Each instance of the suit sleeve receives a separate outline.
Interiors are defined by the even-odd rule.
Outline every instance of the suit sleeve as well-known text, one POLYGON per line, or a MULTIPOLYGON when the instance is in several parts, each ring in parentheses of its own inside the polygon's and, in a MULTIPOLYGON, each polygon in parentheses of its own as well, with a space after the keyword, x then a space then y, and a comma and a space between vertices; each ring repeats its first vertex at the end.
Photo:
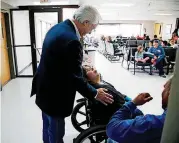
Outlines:
POLYGON ((81 45, 79 41, 75 40, 68 43, 67 48, 67 55, 68 55, 67 59, 66 59, 68 63, 67 62, 68 71, 70 75, 70 78, 72 78, 72 81, 75 86, 77 91, 83 96, 89 99, 94 99, 94 98, 97 94, 97 90, 86 81, 83 77, 82 65, 83 55, 83 51, 81 45))

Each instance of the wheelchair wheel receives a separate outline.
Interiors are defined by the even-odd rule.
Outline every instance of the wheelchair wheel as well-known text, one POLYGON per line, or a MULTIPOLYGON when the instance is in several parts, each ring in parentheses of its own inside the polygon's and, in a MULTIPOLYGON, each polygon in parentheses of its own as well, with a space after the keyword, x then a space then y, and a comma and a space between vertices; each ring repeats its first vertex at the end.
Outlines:
POLYGON ((73 110, 71 117, 72 124, 77 131, 81 132, 88 128, 87 123, 86 116, 87 116, 85 112, 85 102, 81 102, 77 104, 73 110))
POLYGON ((78 135, 76 139, 74 139, 74 143, 107 143, 106 128, 106 126, 104 125, 100 125, 92 127, 91 127, 84 131, 79 135, 78 135))

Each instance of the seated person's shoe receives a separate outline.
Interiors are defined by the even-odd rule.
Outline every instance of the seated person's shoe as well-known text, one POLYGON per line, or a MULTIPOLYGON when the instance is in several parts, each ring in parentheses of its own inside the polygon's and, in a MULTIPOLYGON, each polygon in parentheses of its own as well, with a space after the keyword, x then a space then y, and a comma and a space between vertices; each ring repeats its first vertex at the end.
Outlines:
POLYGON ((143 66, 142 65, 141 70, 145 70, 145 67, 143 66))
POLYGON ((151 71, 149 74, 149 75, 153 75, 151 71))
POLYGON ((166 78, 166 75, 164 74, 162 75, 158 75, 161 77, 166 78))

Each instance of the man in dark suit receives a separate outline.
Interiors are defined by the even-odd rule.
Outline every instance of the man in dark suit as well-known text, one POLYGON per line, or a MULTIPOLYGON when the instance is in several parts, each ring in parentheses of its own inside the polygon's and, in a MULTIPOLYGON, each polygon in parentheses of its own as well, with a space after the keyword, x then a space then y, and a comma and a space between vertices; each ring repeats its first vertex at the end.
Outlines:
POLYGON ((42 54, 39 66, 36 74, 33 80, 31 96, 36 95, 36 103, 38 107, 42 110, 43 126, 43 139, 44 143, 63 143, 63 137, 65 133, 65 118, 71 114, 73 108, 76 91, 78 91, 80 94, 89 99, 95 99, 105 104, 112 104, 113 100, 111 95, 105 92, 104 89, 96 89, 89 85, 83 78, 82 67, 81 67, 83 56, 83 48, 80 43, 80 39, 86 34, 91 32, 94 28, 95 29, 99 21, 100 16, 97 10, 90 6, 81 6, 75 13, 72 20, 67 20, 56 25, 50 29, 45 38, 43 45, 42 54))

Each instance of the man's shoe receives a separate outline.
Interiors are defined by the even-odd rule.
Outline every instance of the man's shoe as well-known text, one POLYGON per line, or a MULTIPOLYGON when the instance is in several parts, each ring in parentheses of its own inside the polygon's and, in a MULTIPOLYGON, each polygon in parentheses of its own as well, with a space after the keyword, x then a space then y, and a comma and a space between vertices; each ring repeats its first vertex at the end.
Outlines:
POLYGON ((166 78, 166 77, 165 73, 164 75, 158 75, 161 77, 166 78))

